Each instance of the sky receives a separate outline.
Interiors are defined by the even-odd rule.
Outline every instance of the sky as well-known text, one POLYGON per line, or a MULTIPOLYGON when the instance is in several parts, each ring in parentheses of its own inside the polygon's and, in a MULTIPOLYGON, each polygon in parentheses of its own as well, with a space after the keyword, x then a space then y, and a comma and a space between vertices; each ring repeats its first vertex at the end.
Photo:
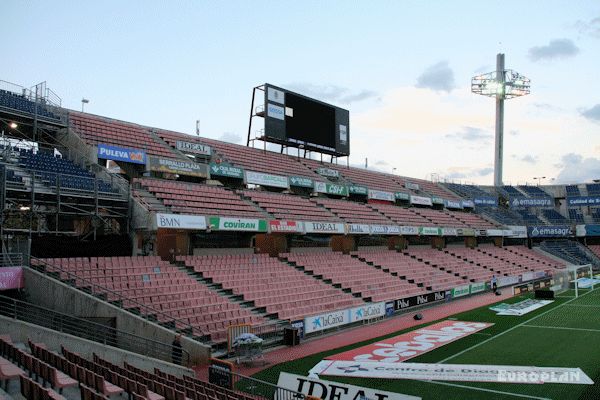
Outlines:
POLYGON ((245 144, 253 87, 268 82, 350 110, 350 163, 383 171, 418 178, 490 185, 493 181, 495 99, 470 93, 470 77, 495 70, 496 53, 506 53, 506 66, 531 79, 531 95, 505 101, 504 182, 513 184, 534 183, 534 177, 544 177, 543 184, 584 182, 600 178, 600 1, 565 1, 258 1, 99 1, 95 2, 2 0, 0 4, 0 51, 4 56, 0 68, 0 79, 27 87, 43 81, 61 98, 63 107, 80 110, 82 97, 90 100, 86 112, 191 134, 195 133, 195 120, 200 120, 201 136, 245 144))

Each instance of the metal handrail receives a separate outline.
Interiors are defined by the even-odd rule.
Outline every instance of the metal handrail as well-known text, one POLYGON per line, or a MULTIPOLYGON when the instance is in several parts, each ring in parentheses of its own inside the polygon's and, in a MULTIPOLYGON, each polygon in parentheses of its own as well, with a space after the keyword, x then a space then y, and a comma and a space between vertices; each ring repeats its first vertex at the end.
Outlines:
MULTIPOLYGON (((61 313, 33 304, 0 295, 0 315, 37 325, 57 331, 125 350, 153 358, 170 361, 172 354, 172 345, 145 338, 94 322, 61 313)), ((190 366, 190 353, 182 349, 182 362, 184 366, 190 366)))
MULTIPOLYGON (((163 312, 141 303, 133 299, 130 299, 112 290, 93 282, 89 279, 81 277, 59 266, 53 264, 49 264, 43 260, 32 256, 30 268, 50 276, 52 272, 49 271, 47 267, 66 275, 68 280, 73 281, 77 280, 84 283, 85 287, 89 287, 92 295, 96 296, 100 293, 112 296, 123 304, 127 302, 136 306, 131 308, 139 308, 139 316, 150 321, 157 322, 149 316, 163 317, 174 324, 170 329, 190 336, 200 341, 208 341, 201 329, 192 327, 190 324, 163 312), (201 335, 195 335, 193 331, 199 331, 201 335)), ((73 286, 80 290, 81 289, 73 284, 73 286)))
POLYGON ((209 375, 211 371, 216 375, 230 374, 233 390, 244 392, 256 396, 267 399, 290 400, 300 400, 308 398, 305 394, 275 385, 275 384, 244 375, 242 375, 232 371, 227 371, 215 365, 209 365, 209 375))
POLYGON ((3 253, 1 254, 0 255, 0 267, 9 267, 22 266, 24 258, 22 253, 3 253))

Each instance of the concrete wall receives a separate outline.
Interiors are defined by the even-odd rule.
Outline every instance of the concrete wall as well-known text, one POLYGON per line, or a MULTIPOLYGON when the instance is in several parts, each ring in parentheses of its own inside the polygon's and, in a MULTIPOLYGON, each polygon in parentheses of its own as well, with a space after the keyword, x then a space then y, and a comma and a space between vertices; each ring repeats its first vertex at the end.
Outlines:
MULTIPOLYGON (((98 317, 115 318, 116 324, 115 328, 121 331, 164 343, 171 344, 174 338, 174 332, 157 324, 153 323, 72 287, 25 266, 24 271, 25 287, 28 294, 28 299, 31 303, 57 311, 62 313, 84 318, 89 317, 98 317)), ((183 336, 182 341, 183 349, 189 353, 192 365, 206 364, 211 355, 211 347, 183 336)))
POLYGON ((94 352, 100 357, 113 363, 121 365, 125 362, 147 371, 153 372, 154 366, 165 372, 180 376, 184 374, 194 376, 194 372, 190 369, 127 351, 59 332, 25 322, 13 319, 0 315, 0 334, 9 334, 14 342, 20 342, 27 343, 28 338, 35 342, 40 342, 46 344, 48 349, 56 351, 60 354, 60 346, 62 345, 71 351, 75 352, 90 360, 94 352))

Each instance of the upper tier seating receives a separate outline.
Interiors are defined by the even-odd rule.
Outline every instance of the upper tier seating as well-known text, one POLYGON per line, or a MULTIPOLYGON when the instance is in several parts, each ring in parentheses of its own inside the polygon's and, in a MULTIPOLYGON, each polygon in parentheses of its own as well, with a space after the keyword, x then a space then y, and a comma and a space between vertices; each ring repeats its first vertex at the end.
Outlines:
POLYGON ((382 213, 396 223, 400 225, 415 226, 422 226, 430 224, 430 221, 424 217, 412 211, 412 209, 400 207, 392 205, 383 204, 375 203, 369 203, 367 206, 382 213))
POLYGON ((521 191, 525 192, 528 196, 533 197, 546 197, 550 196, 543 190, 538 186, 520 185, 518 187, 521 191))
POLYGON ((182 256, 178 258, 195 271, 201 273, 204 278, 210 278, 214 282, 222 284, 223 288, 232 290, 234 295, 242 295, 245 301, 253 301, 256 307, 265 307, 267 314, 277 314, 279 319, 294 321, 312 315, 337 309, 343 309, 363 304, 362 300, 340 290, 264 254, 245 254, 237 255, 182 256))
MULTIPOLYGON (((26 98, 25 96, 8 91, 0 89, 0 106, 32 114, 32 115, 36 113, 36 103, 26 98)), ((37 103, 37 113, 38 117, 53 120, 60 120, 60 118, 45 107, 43 103, 37 103)))
POLYGON ((456 200, 460 200, 460 198, 450 191, 446 190, 437 184, 430 181, 413 178, 408 178, 402 177, 401 180, 405 182, 409 182, 415 184, 419 184, 420 190, 430 194, 436 196, 446 199, 456 200))
POLYGON ((596 207, 597 208, 591 208, 591 215, 595 223, 600 223, 600 208, 596 207))
POLYGON ((566 193, 568 197, 576 196, 580 196, 581 194, 578 186, 576 185, 566 185, 565 190, 566 188, 566 193))
POLYGON ((577 223, 579 223, 583 224, 584 222, 584 217, 582 212, 580 208, 568 208, 569 218, 577 223))
POLYGON ((450 189, 458 194, 467 198, 487 198, 492 196, 491 194, 474 185, 461 184, 449 183, 444 184, 450 189))
POLYGON ((446 213, 462 223, 466 226, 477 229, 493 229, 498 227, 496 225, 484 219, 478 215, 466 212, 460 212, 446 211, 446 213))
POLYGON ((542 225, 545 223, 539 219, 536 215, 532 214, 529 210, 525 209, 517 209, 516 211, 521 217, 527 225, 542 225))
POLYGON ((233 144, 206 138, 201 138, 197 139, 190 136, 162 130, 157 130, 157 134, 170 144, 173 145, 176 140, 182 140, 201 143, 209 145, 234 165, 240 166, 246 169, 254 171, 269 173, 277 175, 288 175, 306 177, 313 179, 317 179, 320 177, 300 163, 293 157, 270 151, 266 151, 241 145, 233 144))
POLYGON ((540 248, 545 251, 551 254, 566 260, 575 265, 596 264, 596 260, 587 253, 585 247, 581 243, 571 240, 547 240, 541 243, 540 248))
POLYGON ((523 193, 518 190, 518 189, 514 187, 509 185, 506 185, 502 187, 502 190, 508 194, 510 198, 511 197, 525 197, 523 193))
POLYGON ((424 208, 412 208, 411 211, 426 218, 429 222, 429 225, 444 227, 459 227, 466 226, 463 222, 453 217, 448 213, 436 210, 424 208))
MULTIPOLYGON (((36 171, 36 177, 41 177, 46 184, 53 187, 60 185, 60 187, 80 190, 91 191, 95 191, 95 176, 90 172, 76 165, 70 160, 56 157, 52 154, 40 151, 36 153, 27 150, 19 149, 19 161, 20 165, 31 171, 36 171)), ((98 180, 98 192, 114 193, 118 191, 102 180, 98 180)))
POLYGON ((195 335, 210 335, 213 342, 221 342, 226 339, 228 326, 242 323, 259 324, 266 322, 262 317, 254 315, 248 310, 213 291, 184 272, 157 257, 150 256, 146 257, 108 257, 42 259, 48 266, 49 272, 58 272, 62 279, 67 279, 66 271, 77 276, 74 283, 79 287, 89 287, 91 283, 99 285, 92 288, 93 293, 106 295, 108 301, 113 301, 118 299, 114 292, 128 299, 123 302, 123 308, 131 308, 137 306, 133 301, 164 313, 157 316, 158 322, 168 322, 166 315, 174 319, 178 328, 183 328, 182 323, 193 326, 195 335))
POLYGON ((70 126, 87 144, 91 145, 106 144, 128 148, 142 149, 151 155, 173 158, 178 156, 165 146, 157 141, 144 129, 138 125, 92 115, 71 111, 69 114, 70 126))
POLYGON ((339 252, 324 252, 320 253, 282 253, 282 257, 303 267, 305 271, 309 271, 325 279, 329 279, 335 284, 339 284, 344 289, 349 289, 355 294, 359 294, 364 299, 369 299, 374 302, 397 299, 411 296, 423 291, 413 285, 405 283, 399 278, 377 269, 357 259, 339 252))
POLYGON ((587 184, 586 186, 588 193, 589 196, 600 196, 600 183, 594 183, 592 184, 587 184))
POLYGON ((416 259, 439 269, 450 273, 471 282, 486 282, 490 280, 493 274, 490 270, 458 258, 437 249, 417 247, 412 247, 404 252, 416 258, 416 259))
POLYGON ((174 181, 170 181, 155 179, 135 179, 133 183, 138 183, 152 193, 174 212, 187 214, 243 217, 260 218, 266 217, 261 211, 249 203, 243 200, 235 193, 222 187, 174 181))
POLYGON ((561 214, 555 210, 553 209, 541 209, 542 213, 544 217, 547 220, 552 224, 565 224, 571 222, 561 214))
POLYGON ((458 247, 451 247, 444 250, 446 252, 459 258, 485 267, 496 274, 508 276, 512 276, 519 275, 525 272, 538 271, 552 271, 554 267, 545 263, 527 258, 518 253, 509 252, 501 248, 490 245, 486 245, 473 249, 458 247))
POLYGON ((240 193, 249 198, 277 219, 284 219, 310 221, 331 221, 340 222, 338 218, 330 212, 307 199, 299 196, 273 193, 253 190, 245 190, 240 193))
MULTIPOLYGON (((558 261, 535 250, 524 246, 506 246, 501 248, 504 252, 508 252, 513 253, 520 257, 522 262, 526 264, 528 263, 528 260, 532 260, 538 264, 540 269, 546 267, 552 269, 560 269, 565 267, 566 262, 558 261)), ((497 248, 498 254, 503 253, 497 248)))
POLYGON ((484 208, 479 208, 478 212, 488 216, 493 219, 504 225, 523 225, 523 221, 519 214, 517 214, 513 211, 499 208, 492 208, 486 207, 484 208))
POLYGON ((344 200, 337 200, 318 197, 320 198, 314 198, 310 201, 325 207, 348 223, 376 224, 383 225, 392 225, 393 222, 372 209, 363 204, 344 200))
POLYGON ((406 294, 398 298, 417 295, 432 291, 448 289, 468 283, 466 280, 432 266, 426 264, 407 253, 399 253, 395 251, 387 250, 362 250, 356 253, 362 259, 375 265, 381 266, 383 270, 397 276, 406 288, 406 294))

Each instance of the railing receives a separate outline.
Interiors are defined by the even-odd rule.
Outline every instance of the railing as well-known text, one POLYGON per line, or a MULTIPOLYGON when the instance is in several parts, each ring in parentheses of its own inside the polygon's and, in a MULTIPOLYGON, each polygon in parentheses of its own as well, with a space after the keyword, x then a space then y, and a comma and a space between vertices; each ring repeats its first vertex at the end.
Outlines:
POLYGON ((3 252, 0 256, 0 267, 6 267, 23 266, 23 262, 24 258, 22 253, 5 253, 3 252))
POLYGON ((211 365, 209 368, 209 374, 212 373, 216 375, 229 374, 233 385, 233 390, 241 391, 255 396, 267 399, 288 400, 300 400, 308 398, 303 393, 297 392, 254 378, 238 374, 231 371, 225 371, 224 369, 217 366, 211 365))
POLYGON ((0 80, 0 90, 4 90, 10 92, 23 96, 29 100, 35 102, 37 98, 37 100, 43 100, 48 103, 52 105, 57 107, 61 107, 62 100, 59 96, 54 93, 51 89, 47 88, 45 82, 34 86, 35 90, 28 89, 22 86, 6 81, 0 80))
POLYGON ((285 328, 289 328, 290 326, 289 322, 274 321, 259 325, 253 325, 251 329, 252 333, 259 337, 263 339, 265 347, 275 346, 281 344, 284 336, 284 332, 285 328))
POLYGON ((35 257, 31 257, 31 268, 50 276, 55 272, 59 273, 61 281, 68 281, 71 285, 81 290, 84 288, 88 289, 91 294, 98 297, 102 295, 107 299, 110 297, 111 301, 116 301, 121 302, 122 308, 126 310, 137 309, 138 313, 135 314, 145 319, 155 323, 162 320, 167 327, 183 334, 189 335, 200 341, 207 341, 206 337, 198 327, 193 327, 188 323, 180 319, 175 318, 170 315, 141 303, 133 299, 127 298, 119 293, 98 284, 89 279, 81 277, 59 266, 53 264, 49 264, 41 259, 35 257), (80 284, 75 286, 75 281, 80 284))
MULTIPOLYGON (((148 339, 118 330, 109 326, 64 314, 39 306, 0 295, 0 314, 10 318, 34 324, 63 333, 129 351, 146 356, 171 362, 172 352, 172 345, 148 339)), ((190 354, 182 349, 182 363, 185 367, 190 365, 190 354)))

